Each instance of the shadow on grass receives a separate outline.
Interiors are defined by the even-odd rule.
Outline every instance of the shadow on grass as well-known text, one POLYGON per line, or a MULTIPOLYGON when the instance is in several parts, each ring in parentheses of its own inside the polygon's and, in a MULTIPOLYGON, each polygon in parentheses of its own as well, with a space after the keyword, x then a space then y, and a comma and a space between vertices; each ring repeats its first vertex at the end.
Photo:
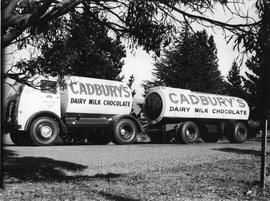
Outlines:
POLYGON ((3 150, 3 157, 4 161, 3 163, 4 183, 10 183, 27 182, 25 181, 34 182, 41 182, 70 181, 83 180, 92 179, 109 180, 115 178, 121 177, 124 175, 111 173, 105 174, 98 174, 93 176, 81 175, 76 175, 76 173, 79 173, 88 167, 80 164, 78 164, 64 161, 56 160, 44 157, 18 157, 15 151, 7 150, 3 150))
MULTIPOLYGON (((262 138, 260 137, 255 138, 249 139, 249 141, 261 142, 262 140, 262 138)), ((270 136, 268 136, 267 138, 267 142, 269 145, 270 141, 270 136)))
MULTIPOLYGON (((29 182, 34 184, 42 182, 43 183, 57 183, 54 185, 61 185, 62 182, 67 182, 72 184, 70 185, 80 186, 84 187, 84 182, 89 182, 94 184, 103 185, 97 181, 105 181, 103 182, 108 183, 117 179, 126 177, 126 174, 116 174, 112 173, 104 174, 97 174, 93 176, 83 175, 76 175, 76 173, 79 173, 88 167, 80 164, 79 164, 42 157, 18 157, 18 154, 16 152, 9 150, 3 150, 3 155, 4 161, 3 165, 4 181, 4 188, 5 184, 9 184, 29 182)), ((139 199, 133 199, 127 192, 127 195, 123 194, 112 193, 104 191, 99 191, 98 195, 107 200, 118 201, 139 201, 139 199)), ((93 189, 95 188, 93 184, 93 189)), ((0 198, 1 201, 1 195, 0 198)))
POLYGON ((126 197, 121 195, 116 195, 102 191, 101 191, 99 192, 98 193, 98 194, 107 199, 113 201, 138 201, 141 199, 134 199, 130 197, 126 197))
MULTIPOLYGON (((214 150, 226 152, 241 154, 244 154, 257 156, 261 156, 261 151, 259 150, 242 149, 235 148, 221 148, 217 149, 212 149, 214 150)), ((270 154, 270 152, 266 153, 269 154, 270 154)))
POLYGON ((14 151, 5 149, 4 151, 3 149, 3 159, 6 160, 9 158, 14 157, 19 155, 14 151))
POLYGON ((3 150, 3 160, 4 158, 3 166, 4 180, 6 179, 11 182, 30 181, 40 181, 44 180, 47 181, 60 180, 64 180, 68 178, 66 172, 71 172, 82 171, 88 167, 78 164, 64 161, 54 160, 49 158, 43 157, 18 157, 16 152, 8 150, 3 150))

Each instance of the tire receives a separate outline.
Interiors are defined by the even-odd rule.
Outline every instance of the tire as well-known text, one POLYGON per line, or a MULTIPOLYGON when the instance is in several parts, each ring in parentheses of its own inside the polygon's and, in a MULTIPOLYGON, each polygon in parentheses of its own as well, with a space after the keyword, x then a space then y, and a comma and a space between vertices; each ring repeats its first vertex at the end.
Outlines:
POLYGON ((121 119, 114 125, 113 136, 113 137, 112 141, 116 144, 122 144, 120 145, 127 144, 132 144, 136 142, 137 132, 137 128, 135 124, 132 120, 128 119, 121 119))
POLYGON ((30 138, 29 133, 28 133, 24 131, 11 131, 10 133, 10 137, 12 141, 15 145, 23 146, 27 145, 31 145, 32 143, 30 142, 32 142, 30 138))
POLYGON ((198 141, 199 137, 199 129, 197 125, 194 122, 190 121, 186 121, 186 122, 179 124, 179 126, 177 132, 176 140, 178 143, 182 143, 189 144, 196 143, 198 141))
POLYGON ((235 122, 231 123, 226 123, 224 132, 228 139, 231 143, 242 143, 246 141, 248 136, 248 132, 247 128, 245 124, 241 122, 235 122))
POLYGON ((49 117, 39 117, 32 122, 30 129, 30 136, 35 145, 45 146, 48 145, 52 145, 55 143, 59 136, 59 132, 60 134, 58 123, 53 119, 49 117))

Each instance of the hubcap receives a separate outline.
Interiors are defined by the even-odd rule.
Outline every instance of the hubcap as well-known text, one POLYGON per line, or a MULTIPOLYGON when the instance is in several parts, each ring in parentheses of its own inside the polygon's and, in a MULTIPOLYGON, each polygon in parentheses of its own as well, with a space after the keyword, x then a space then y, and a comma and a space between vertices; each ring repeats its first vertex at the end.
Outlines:
POLYGON ((246 135, 245 129, 241 127, 240 129, 239 127, 237 134, 238 132, 238 136, 242 139, 244 139, 246 135))
POLYGON ((191 126, 190 128, 187 128, 186 131, 186 136, 191 140, 195 139, 196 137, 196 133, 195 128, 194 130, 191 126))
POLYGON ((123 138, 128 139, 132 136, 132 130, 129 126, 125 125, 124 127, 123 125, 121 129, 120 127, 120 133, 123 138))
POLYGON ((122 128, 120 132, 121 132, 121 135, 125 135, 126 134, 126 130, 122 128))
POLYGON ((43 138, 49 138, 52 134, 52 128, 48 126, 42 126, 40 130, 40 133, 43 138))

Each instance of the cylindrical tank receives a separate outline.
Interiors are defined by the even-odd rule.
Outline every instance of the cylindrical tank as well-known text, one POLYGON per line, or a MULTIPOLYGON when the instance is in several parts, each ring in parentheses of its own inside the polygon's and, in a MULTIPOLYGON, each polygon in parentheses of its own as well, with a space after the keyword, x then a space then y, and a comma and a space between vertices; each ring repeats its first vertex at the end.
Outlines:
POLYGON ((144 110, 146 117, 153 123, 157 123, 163 120, 168 119, 195 118, 206 119, 222 119, 243 120, 247 120, 249 116, 249 108, 247 102, 241 98, 214 94, 195 92, 188 90, 175 88, 165 87, 155 87, 150 90, 145 99, 144 110))
POLYGON ((61 111, 62 115, 69 113, 100 115, 101 114, 111 115, 118 114, 128 114, 131 112, 132 104, 132 94, 130 88, 126 84, 121 82, 108 80, 91 78, 73 76, 66 79, 66 84, 65 88, 61 92, 61 111))

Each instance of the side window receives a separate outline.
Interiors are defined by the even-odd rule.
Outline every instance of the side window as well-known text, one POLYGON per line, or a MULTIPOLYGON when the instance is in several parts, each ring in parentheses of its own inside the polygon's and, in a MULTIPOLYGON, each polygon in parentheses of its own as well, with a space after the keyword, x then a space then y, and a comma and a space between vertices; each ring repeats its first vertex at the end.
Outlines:
POLYGON ((46 93, 51 93, 56 94, 57 90, 57 82, 53 81, 46 80, 42 80, 40 83, 41 92, 46 93))

